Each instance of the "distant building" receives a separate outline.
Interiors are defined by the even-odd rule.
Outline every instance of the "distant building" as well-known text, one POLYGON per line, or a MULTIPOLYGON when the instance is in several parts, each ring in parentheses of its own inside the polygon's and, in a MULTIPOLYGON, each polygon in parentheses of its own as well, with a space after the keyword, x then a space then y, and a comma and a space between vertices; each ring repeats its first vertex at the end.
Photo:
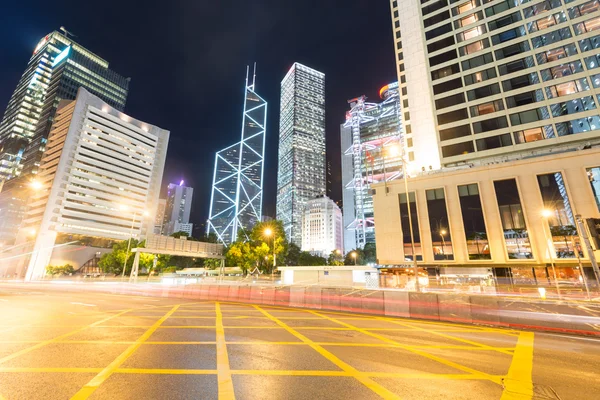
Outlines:
POLYGON ((193 233, 193 224, 191 223, 183 223, 175 222, 174 227, 174 232, 183 232, 187 233, 188 236, 191 237, 193 236, 192 231, 193 233))
POLYGON ((17 244, 21 257, 1 266, 0 275, 16 275, 29 280, 42 278, 51 259, 55 248, 77 243, 74 252, 90 242, 99 247, 101 243, 132 238, 140 239, 153 230, 169 136, 169 132, 135 119, 118 111, 81 87, 75 101, 62 101, 58 107, 55 120, 49 135, 48 146, 41 163, 35 192, 31 197, 29 208, 17 237, 17 244))
POLYGON ((160 235, 163 233, 165 212, 167 199, 159 199, 157 209, 157 211, 155 215, 154 230, 154 234, 160 235))
POLYGON ((170 235, 181 230, 182 225, 190 225, 190 227, 184 229, 189 230, 190 237, 191 235, 192 228, 189 222, 193 195, 193 188, 184 186, 184 181, 182 181, 178 184, 169 184, 168 186, 163 225, 163 235, 169 236, 170 235))
POLYGON ((55 31, 42 38, 36 47, 18 84, 9 101, 0 125, 0 181, 7 180, 0 194, 0 247, 13 244, 24 215, 27 198, 32 194, 29 185, 37 173, 47 142, 47 138, 58 106, 61 100, 75 100, 79 86, 84 88, 118 111, 123 111, 128 94, 129 78, 125 78, 110 69, 109 63, 59 32, 55 31))
POLYGON ((307 201, 326 194, 325 113, 325 74, 296 62, 290 69, 281 84, 280 125, 276 216, 283 224, 285 232, 289 240, 299 246, 302 244, 302 215, 307 201))
POLYGON ((313 254, 327 258, 333 251, 339 250, 341 255, 344 253, 343 240, 343 233, 342 214, 340 208, 336 205, 334 201, 325 196, 306 202, 302 223, 302 251, 307 251, 313 254))
POLYGON ((351 107, 346 116, 346 122, 341 125, 342 176, 344 233, 344 243, 347 250, 363 248, 366 243, 375 243, 375 228, 371 185, 380 182, 389 182, 402 177, 402 147, 405 145, 398 88, 398 83, 392 83, 381 88, 379 94, 382 101, 378 103, 366 102, 365 95, 348 101, 351 107))
POLYGON ((246 77, 244 106, 242 118, 242 128, 240 141, 216 153, 209 217, 207 225, 207 235, 215 234, 219 242, 228 245, 235 241, 239 232, 247 235, 255 224, 261 220, 262 212, 264 158, 267 115, 268 103, 255 92, 255 72, 250 84, 248 67, 246 77))

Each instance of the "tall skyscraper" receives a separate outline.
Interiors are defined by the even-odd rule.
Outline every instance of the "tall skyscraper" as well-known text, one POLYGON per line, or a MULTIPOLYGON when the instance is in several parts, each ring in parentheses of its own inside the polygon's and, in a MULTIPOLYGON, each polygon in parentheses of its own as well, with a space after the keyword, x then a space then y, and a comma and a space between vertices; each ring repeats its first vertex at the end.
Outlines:
POLYGON ((103 239, 123 240, 132 236, 138 239, 153 231, 169 136, 169 132, 125 115, 80 87, 75 101, 61 101, 49 137, 48 148, 44 155, 26 216, 17 238, 17 246, 23 246, 19 253, 31 255, 10 261, 3 268, 17 268, 16 274, 29 280, 43 277, 55 246, 67 243, 87 243, 93 238, 98 243, 103 239))
POLYGON ((348 101, 351 109, 346 113, 346 122, 341 126, 342 176, 344 231, 344 246, 348 250, 364 247, 365 243, 375 243, 375 233, 371 185, 381 182, 388 182, 402 177, 402 149, 405 145, 404 136, 401 119, 401 110, 398 89, 398 82, 381 87, 379 94, 382 101, 378 103, 366 102, 365 95, 348 101))
POLYGON ((79 87, 84 87, 91 93, 99 97, 109 105, 120 111, 124 109, 128 92, 129 80, 110 70, 108 62, 78 44, 64 34, 54 31, 40 40, 9 102, 0 126, 0 180, 15 177, 24 172, 36 172, 59 101, 75 99, 79 87))
POLYGON ((344 254, 342 213, 340 209, 334 201, 324 195, 323 197, 318 198, 307 201, 303 212, 302 229, 302 251, 307 251, 314 255, 317 255, 326 258, 334 252, 339 250, 339 255, 344 254))
POLYGON ((236 240, 239 232, 246 235, 256 223, 261 221, 262 209, 264 158, 267 112, 267 102, 255 92, 256 67, 250 85, 249 78, 249 67, 246 76, 244 108, 242 118, 241 140, 234 144, 216 153, 215 164, 209 218, 207 225, 207 234, 214 233, 220 242, 227 245, 236 240))
POLYGON ((325 130, 325 74, 296 62, 290 69, 281 83, 280 123, 278 165, 278 182, 276 215, 283 223, 286 234, 289 240, 299 246, 302 246, 302 218, 306 201, 325 195, 326 191, 325 130))
POLYGON ((164 213, 163 234, 168 236, 176 232, 184 231, 190 235, 193 227, 189 222, 193 195, 193 188, 185 186, 183 180, 178 184, 169 184, 168 186, 166 203, 164 213))
POLYGON ((62 33, 55 31, 42 38, 34 50, 33 54, 9 102, 0 126, 0 181, 6 180, 0 194, 0 246, 13 243, 23 217, 24 205, 29 194, 28 186, 39 168, 41 158, 46 146, 48 134, 60 100, 74 100, 80 86, 121 112, 124 108, 128 92, 129 80, 110 70, 108 62, 84 48, 62 33))
POLYGON ((483 2, 476 0, 455 3, 446 1, 390 0, 401 98, 407 135, 413 140, 410 151, 414 157, 410 170, 418 171, 462 165, 492 157, 501 160, 519 158, 524 153, 540 154, 558 148, 571 148, 600 141, 597 89, 600 85, 600 59, 597 55, 600 36, 593 33, 599 27, 600 5, 594 0, 571 5, 571 1, 551 0, 535 3, 525 1, 483 2))
POLYGON ((167 200, 165 199, 159 199, 157 209, 155 216, 154 229, 154 234, 159 235, 163 235, 164 225, 165 213, 167 200))

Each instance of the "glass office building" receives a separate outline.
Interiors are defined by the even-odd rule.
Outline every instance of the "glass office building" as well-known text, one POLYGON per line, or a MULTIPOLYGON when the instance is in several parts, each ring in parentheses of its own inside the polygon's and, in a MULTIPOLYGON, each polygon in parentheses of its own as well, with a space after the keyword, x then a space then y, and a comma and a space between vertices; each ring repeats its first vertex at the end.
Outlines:
POLYGON ((280 123, 278 164, 277 200, 276 217, 282 221, 288 239, 300 247, 302 243, 302 219, 306 201, 325 195, 326 191, 325 130, 325 74, 296 62, 290 69, 281 83, 280 123))
POLYGON ((239 234, 247 236, 255 224, 261 221, 262 213, 264 158, 267 112, 267 102, 255 92, 255 73, 250 84, 247 73, 245 88, 245 94, 241 137, 240 141, 216 153, 209 217, 207 225, 207 234, 214 233, 222 244, 228 245, 235 241, 239 234))
POLYGON ((47 141, 48 134, 60 100, 74 100, 79 87, 83 87, 117 110, 123 111, 128 93, 129 78, 125 78, 110 69, 108 62, 78 44, 61 32, 54 31, 39 41, 9 102, 0 126, 0 181, 5 181, 0 193, 0 244, 9 244, 13 241, 22 218, 26 200, 31 194, 29 183, 37 173, 47 141))

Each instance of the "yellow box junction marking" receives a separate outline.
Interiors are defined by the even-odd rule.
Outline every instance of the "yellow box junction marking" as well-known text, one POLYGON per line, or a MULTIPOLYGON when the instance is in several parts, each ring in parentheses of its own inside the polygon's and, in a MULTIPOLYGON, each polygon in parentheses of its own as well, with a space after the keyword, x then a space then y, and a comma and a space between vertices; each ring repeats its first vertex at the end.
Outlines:
POLYGON ((532 372, 533 360, 534 332, 521 332, 519 336, 513 358, 504 382, 504 388, 501 400, 531 400, 533 397, 533 391, 532 372))
POLYGON ((218 392, 219 400, 231 400, 235 399, 233 384, 230 368, 229 360, 226 346, 222 312, 219 302, 215 302, 216 322, 217 361, 218 381, 218 392))
POLYGON ((135 343, 130 346, 111 363, 93 378, 78 392, 70 400, 81 400, 86 399, 107 379, 153 334, 164 321, 178 309, 179 305, 176 305, 144 333, 135 343))
POLYGON ((370 378, 363 375, 356 369, 343 361, 322 347, 316 344, 308 338, 295 330, 280 320, 258 306, 254 305, 254 307, 270 319, 296 337, 309 345, 313 349, 344 371, 352 376, 368 388, 380 396, 385 399, 400 399, 400 397, 382 386, 370 378))
POLYGON ((394 344, 404 349, 424 357, 438 362, 451 367, 485 379, 489 379, 498 382, 493 377, 485 373, 459 364, 425 352, 409 346, 406 346, 393 340, 362 328, 356 327, 347 323, 313 311, 309 311, 312 313, 339 324, 347 328, 370 336, 391 344, 394 344))
POLYGON ((95 322, 89 325, 83 326, 78 329, 62 335, 56 337, 48 340, 42 341, 35 345, 21 350, 4 357, 0 359, 0 364, 42 347, 52 343, 55 343, 82 331, 86 329, 95 327, 111 319, 115 318, 124 314, 132 310, 129 309, 95 322))

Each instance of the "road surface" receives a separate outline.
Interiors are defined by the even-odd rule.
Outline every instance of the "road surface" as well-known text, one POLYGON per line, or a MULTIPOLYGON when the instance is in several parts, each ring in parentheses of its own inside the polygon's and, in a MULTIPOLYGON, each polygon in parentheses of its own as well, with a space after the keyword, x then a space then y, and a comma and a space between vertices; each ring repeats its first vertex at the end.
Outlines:
POLYGON ((70 293, 0 285, 0 400, 56 399, 345 399, 399 398, 404 399, 553 399, 555 391, 561 399, 600 399, 600 341, 595 339, 454 324, 267 306, 93 293, 70 293))

